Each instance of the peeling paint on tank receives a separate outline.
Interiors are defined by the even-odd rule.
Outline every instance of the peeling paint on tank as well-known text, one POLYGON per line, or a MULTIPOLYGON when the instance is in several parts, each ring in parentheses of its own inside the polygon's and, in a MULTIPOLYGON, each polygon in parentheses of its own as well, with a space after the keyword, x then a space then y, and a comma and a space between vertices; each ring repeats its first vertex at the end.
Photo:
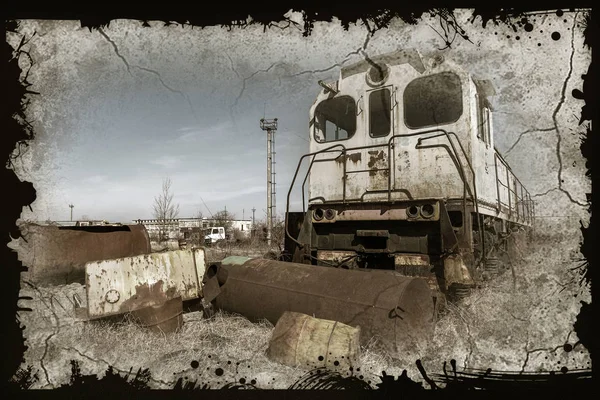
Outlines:
POLYGON ((185 300, 197 298, 201 295, 201 284, 206 266, 203 248, 194 251, 184 250, 127 258, 88 263, 86 266, 88 317, 93 319, 124 312, 119 307, 129 299, 139 297, 139 288, 145 285, 153 290, 156 285, 160 285, 169 297, 180 296, 185 300), (114 290, 119 293, 119 300, 112 304, 105 301, 106 292, 114 290), (100 270, 107 272, 101 273, 100 270))

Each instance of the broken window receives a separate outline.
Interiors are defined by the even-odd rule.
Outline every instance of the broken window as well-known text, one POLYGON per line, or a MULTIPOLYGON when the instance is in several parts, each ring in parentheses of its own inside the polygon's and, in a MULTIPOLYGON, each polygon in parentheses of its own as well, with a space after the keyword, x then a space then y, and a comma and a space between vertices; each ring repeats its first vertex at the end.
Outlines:
POLYGON ((491 141, 491 127, 490 110, 488 107, 484 107, 483 110, 483 138, 484 142, 488 145, 490 145, 491 141))
POLYGON ((476 94, 477 112, 477 137, 481 140, 485 142, 489 146, 491 143, 491 120, 490 116, 491 112, 487 101, 482 95, 476 94))
POLYGON ((353 136, 356 130, 356 107, 354 99, 349 96, 342 96, 322 101, 315 109, 314 126, 314 137, 317 142, 322 143, 347 139, 353 136))
POLYGON ((462 114, 463 110, 461 83, 460 79, 455 73, 449 72, 443 72, 437 74, 415 79, 406 86, 404 93, 404 111, 405 123, 409 128, 416 129, 445 124, 452 123, 458 120, 462 114))
POLYGON ((391 91, 387 88, 376 90, 377 91, 372 91, 369 96, 369 132, 372 137, 383 137, 389 135, 391 128, 391 91))

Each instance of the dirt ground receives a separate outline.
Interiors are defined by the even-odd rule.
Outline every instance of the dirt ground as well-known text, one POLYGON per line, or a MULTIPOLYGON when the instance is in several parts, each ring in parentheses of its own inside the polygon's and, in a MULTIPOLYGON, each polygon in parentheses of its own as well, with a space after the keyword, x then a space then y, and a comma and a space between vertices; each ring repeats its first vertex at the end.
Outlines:
MULTIPOLYGON (((116 322, 81 322, 74 315, 73 293, 85 300, 85 288, 78 284, 50 287, 35 287, 23 282, 21 296, 31 296, 33 300, 22 303, 33 311, 20 313, 27 347, 23 368, 30 364, 37 376, 32 388, 53 388, 69 382, 71 371, 70 360, 78 360, 82 374, 95 374, 101 378, 109 365, 122 374, 148 368, 152 377, 149 383, 153 388, 172 388, 180 378, 213 388, 244 381, 260 388, 286 389, 301 378, 309 370, 289 367, 270 361, 265 354, 273 327, 268 321, 254 324, 242 317, 219 312, 214 318, 205 321, 199 311, 184 313, 184 325, 180 332, 167 336, 152 333, 139 328, 126 316, 116 322)), ((522 258, 513 260, 512 267, 485 287, 476 291, 460 305, 450 305, 436 324, 434 336, 428 347, 413 355, 401 355, 399 359, 372 350, 370 346, 362 347, 359 365, 352 371, 339 371, 344 374, 359 376, 375 387, 383 370, 388 375, 399 376, 406 368, 409 378, 423 382, 414 361, 420 357, 428 374, 442 373, 442 364, 455 358, 459 370, 468 368, 523 372, 559 370, 564 366, 570 370, 591 368, 589 353, 579 344, 573 326, 582 300, 591 302, 589 289, 580 284, 579 271, 573 269, 577 264, 578 252, 564 249, 578 249, 578 237, 575 230, 570 243, 569 235, 545 236, 538 235, 533 243, 522 249, 522 258)), ((207 260, 215 261, 229 255, 258 257, 266 253, 265 249, 228 249, 207 249, 207 260)))

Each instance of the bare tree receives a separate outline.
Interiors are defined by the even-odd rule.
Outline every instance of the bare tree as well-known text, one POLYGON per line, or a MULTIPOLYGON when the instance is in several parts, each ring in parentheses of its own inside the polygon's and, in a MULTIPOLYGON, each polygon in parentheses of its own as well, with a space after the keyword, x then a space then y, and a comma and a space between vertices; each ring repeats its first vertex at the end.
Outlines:
POLYGON ((214 214, 212 220, 213 225, 219 227, 225 227, 226 234, 233 229, 233 221, 236 217, 225 209, 214 214))
MULTIPOLYGON (((271 233, 273 247, 279 247, 280 250, 282 250, 285 239, 285 221, 279 217, 277 215, 274 219, 272 227, 272 235, 271 233)), ((254 227, 254 240, 257 240, 261 242, 267 242, 267 223, 264 219, 259 221, 256 221, 256 225, 254 227)))
POLYGON ((167 225, 171 222, 170 220, 177 218, 179 213, 179 204, 174 204, 173 199, 173 194, 171 191, 171 178, 164 178, 162 186, 162 191, 159 196, 154 198, 154 217, 158 220, 159 232, 158 242, 162 242, 167 230, 167 225))
POLYGON ((203 218, 203 214, 202 212, 199 208, 194 217, 198 220, 198 224, 197 229, 193 229, 192 238, 192 242, 196 245, 201 245, 204 237, 203 218))

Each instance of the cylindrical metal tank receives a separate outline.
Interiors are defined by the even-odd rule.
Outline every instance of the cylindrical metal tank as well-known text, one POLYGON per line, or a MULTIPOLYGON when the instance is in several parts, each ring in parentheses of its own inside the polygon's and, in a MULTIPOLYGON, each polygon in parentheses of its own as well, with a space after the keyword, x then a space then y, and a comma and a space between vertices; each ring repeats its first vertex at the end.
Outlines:
POLYGON ((132 312, 132 315, 136 318, 141 326, 150 330, 156 333, 173 333, 179 331, 183 324, 183 305, 181 296, 177 296, 177 297, 170 299, 159 305, 145 307, 132 312))
POLYGON ((323 367, 327 368, 336 367, 348 369, 356 364, 360 355, 360 328, 349 326, 340 322, 315 318, 306 314, 286 311, 280 318, 274 328, 266 353, 268 358, 279 363, 293 367, 301 367, 318 368, 323 367))
POLYGON ((23 278, 39 284, 54 284, 85 283, 85 263, 95 261, 147 254, 151 252, 150 241, 146 228, 140 224, 132 225, 108 226, 63 227, 32 224, 21 226, 22 237, 18 250, 20 259, 29 270, 23 273, 23 278))
POLYGON ((420 347, 430 339, 433 332, 434 305, 432 293, 426 281, 420 278, 404 277, 394 271, 372 270, 349 270, 243 257, 229 257, 209 267, 208 276, 215 275, 221 285, 220 292, 215 299, 215 308, 238 313, 254 321, 265 318, 275 325, 285 311, 299 312, 318 318, 337 321, 350 326, 361 328, 360 340, 363 345, 376 338, 392 356, 416 347, 420 347))

